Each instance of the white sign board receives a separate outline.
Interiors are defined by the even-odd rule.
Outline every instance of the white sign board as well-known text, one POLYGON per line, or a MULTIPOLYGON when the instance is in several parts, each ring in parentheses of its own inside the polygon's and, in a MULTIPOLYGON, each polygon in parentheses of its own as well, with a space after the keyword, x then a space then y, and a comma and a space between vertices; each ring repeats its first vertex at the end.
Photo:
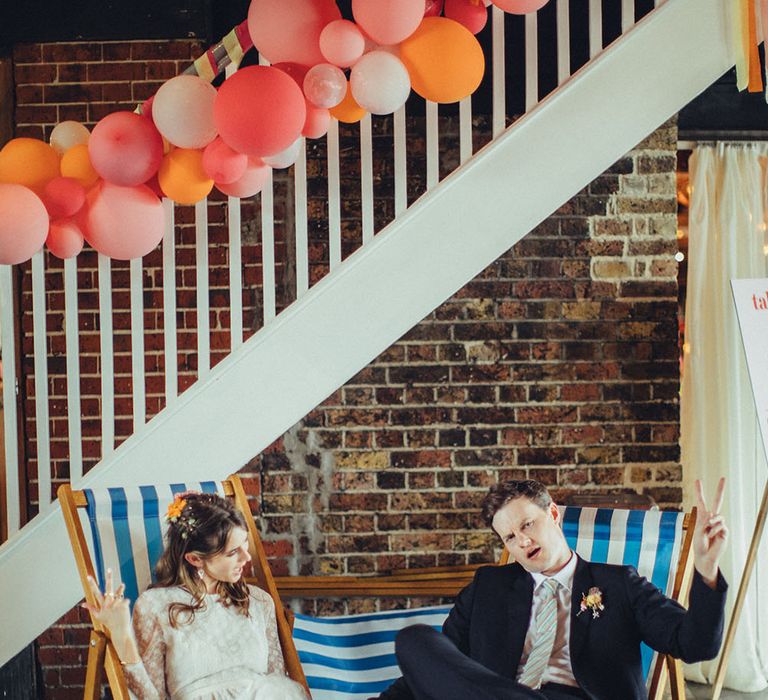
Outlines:
POLYGON ((750 377, 765 453, 768 459, 768 279, 740 279, 731 281, 732 290, 750 377))

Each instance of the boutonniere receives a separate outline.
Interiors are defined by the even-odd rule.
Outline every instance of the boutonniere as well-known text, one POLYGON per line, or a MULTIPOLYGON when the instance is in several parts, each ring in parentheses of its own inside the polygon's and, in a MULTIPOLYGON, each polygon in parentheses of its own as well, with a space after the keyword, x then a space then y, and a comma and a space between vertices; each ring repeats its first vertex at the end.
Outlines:
POLYGON ((587 593, 582 593, 582 599, 580 605, 580 609, 576 616, 590 609, 593 618, 598 618, 605 607, 603 603, 601 590, 596 587, 591 587, 587 593))

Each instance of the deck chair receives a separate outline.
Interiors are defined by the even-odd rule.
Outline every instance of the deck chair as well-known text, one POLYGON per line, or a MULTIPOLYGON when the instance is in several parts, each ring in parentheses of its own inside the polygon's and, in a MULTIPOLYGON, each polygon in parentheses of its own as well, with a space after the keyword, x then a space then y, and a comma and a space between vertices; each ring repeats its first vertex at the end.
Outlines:
MULTIPOLYGON (((111 567, 117 580, 126 584, 125 594, 132 606, 139 594, 145 590, 153 579, 154 566, 163 550, 166 525, 163 513, 175 494, 189 489, 217 493, 232 500, 245 517, 248 527, 253 578, 249 580, 270 594, 275 603, 278 631, 287 670, 292 679, 306 686, 306 681, 300 664, 284 609, 267 563, 263 547, 254 523, 242 484, 236 475, 223 482, 205 482, 75 491, 67 483, 57 490, 86 601, 94 603, 85 577, 94 576, 103 590, 106 569, 111 567)), ((88 700, 99 700, 104 671, 114 700, 129 700, 130 695, 118 656, 102 626, 92 618, 93 629, 91 633, 84 696, 88 700)))
MULTIPOLYGON (((294 639, 314 700, 362 700, 385 690, 400 674, 394 654, 394 638, 400 629, 418 622, 440 628, 448 614, 450 605, 380 613, 321 618, 297 614, 294 623, 294 639)), ((695 515, 671 512, 572 507, 561 507, 564 533, 569 544, 581 557, 599 562, 631 564, 670 597, 679 601, 684 600, 689 590, 692 562, 689 552, 695 515)), ((475 566, 402 572, 390 577, 289 577, 276 579, 282 597, 415 596, 454 596, 471 578, 475 566)), ((661 700, 669 675, 673 700, 685 700, 681 663, 670 657, 657 658, 649 647, 642 650, 643 666, 651 700, 661 700)), ((499 564, 508 563, 505 551, 499 564)))

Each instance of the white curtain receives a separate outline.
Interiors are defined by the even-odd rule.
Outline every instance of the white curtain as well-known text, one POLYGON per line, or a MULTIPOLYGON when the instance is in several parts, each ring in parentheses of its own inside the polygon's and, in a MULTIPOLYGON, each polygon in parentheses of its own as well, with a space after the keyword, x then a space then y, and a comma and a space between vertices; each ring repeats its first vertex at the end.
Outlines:
MULTIPOLYGON (((730 530, 730 539, 720 566, 730 585, 726 620, 730 618, 768 473, 729 282, 733 278, 768 278, 766 223, 766 165, 768 149, 765 144, 718 145, 697 147, 690 160, 689 254, 681 408, 681 440, 686 508, 694 506, 693 481, 702 478, 706 494, 711 498, 720 475, 728 476, 723 511, 730 530)), ((725 686, 744 692, 757 691, 768 687, 768 530, 764 535, 730 656, 725 686)), ((717 668, 717 660, 689 666, 685 675, 694 681, 712 682, 717 668)))

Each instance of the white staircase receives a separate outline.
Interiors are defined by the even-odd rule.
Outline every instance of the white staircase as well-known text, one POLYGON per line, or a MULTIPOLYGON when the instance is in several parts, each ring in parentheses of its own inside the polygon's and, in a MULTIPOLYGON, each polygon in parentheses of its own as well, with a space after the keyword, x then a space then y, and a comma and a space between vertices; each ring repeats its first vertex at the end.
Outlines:
MULTIPOLYGON (((733 66, 725 5, 721 0, 667 0, 529 113, 411 207, 405 213, 232 354, 90 472, 81 482, 84 487, 157 481, 159 463, 163 466, 163 480, 222 478, 251 459, 571 197, 733 66)), ((0 644, 1 666, 82 598, 60 511, 56 505, 21 529, 0 548, 0 615, 4 631, 0 644)))

